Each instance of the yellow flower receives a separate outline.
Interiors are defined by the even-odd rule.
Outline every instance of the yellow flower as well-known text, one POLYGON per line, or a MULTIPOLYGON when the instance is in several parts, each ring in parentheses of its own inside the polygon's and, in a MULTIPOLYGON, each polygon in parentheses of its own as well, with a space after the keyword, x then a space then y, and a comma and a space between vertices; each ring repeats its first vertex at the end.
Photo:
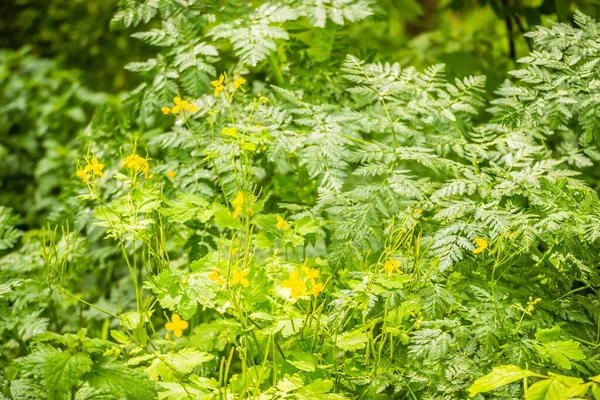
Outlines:
POLYGON ((162 112, 166 115, 170 113, 175 114, 179 113, 182 110, 186 110, 192 113, 198 111, 198 109, 194 104, 187 101, 182 101, 180 97, 176 96, 173 100, 175 104, 174 108, 164 107, 161 108, 162 112))
POLYGON ((236 75, 234 75, 234 89, 241 89, 244 93, 245 91, 245 89, 241 86, 246 83, 246 81, 243 77, 239 77, 236 75))
POLYGON ((137 154, 131 154, 125 158, 121 165, 137 173, 143 171, 146 178, 150 177, 149 176, 149 167, 148 160, 142 157, 137 154))
POLYGON ((249 269, 246 269, 242 271, 238 271, 237 269, 233 271, 233 276, 232 280, 234 285, 240 284, 244 287, 248 287, 249 286, 249 282, 247 278, 246 277, 249 273, 249 269))
POLYGON ((236 127, 231 127, 229 128, 225 128, 221 130, 221 133, 224 135, 228 136, 237 137, 238 136, 236 127))
POLYGON ((236 208, 233 214, 234 218, 238 216, 242 213, 242 207, 244 203, 244 196, 242 192, 238 192, 238 193, 236 197, 232 202, 232 204, 236 206, 236 208))
POLYGON ((320 277, 320 271, 314 268, 302 267, 302 268, 306 275, 309 279, 313 280, 320 277))
POLYGON ((87 172, 83 169, 78 169, 76 173, 76 174, 84 183, 88 183, 89 182, 89 178, 87 172))
POLYGON ((87 164, 84 170, 87 172, 87 171, 91 171, 94 177, 95 176, 100 176, 100 177, 104 176, 102 170, 104 167, 104 165, 100 163, 96 157, 92 157, 92 162, 87 164))
POLYGON ((221 276, 217 270, 213 271, 208 273, 208 277, 211 281, 215 281, 216 282, 221 286, 225 285, 226 282, 225 281, 221 276))
POLYGON ((176 172, 172 170, 168 171, 166 175, 171 179, 172 179, 176 176, 176 172))
POLYGON ((296 298, 302 293, 306 290, 306 286, 304 282, 300 280, 298 272, 293 272, 290 276, 288 280, 284 280, 282 283, 282 287, 290 289, 290 295, 292 298, 296 298))
POLYGON ((312 284, 312 288, 313 296, 316 297, 321 293, 323 292, 324 288, 323 284, 320 282, 315 283, 313 280, 312 284))
POLYGON ((212 80, 211 85, 215 87, 214 92, 214 96, 217 97, 222 90, 223 92, 224 88, 223 83, 224 79, 224 75, 222 74, 221 74, 218 80, 213 81, 212 80))
POLYGON ((149 165, 146 161, 145 164, 143 168, 144 177, 147 179, 150 177, 149 172, 149 165))
POLYGON ((173 101, 176 105, 171 110, 173 114, 175 114, 179 113, 179 111, 186 106, 187 106, 187 102, 185 102, 185 106, 184 105, 180 97, 178 96, 176 96, 173 100, 173 101))
POLYGON ((473 254, 478 254, 482 252, 487 249, 488 245, 488 241, 482 238, 475 238, 474 240, 478 246, 474 251, 473 249, 473 254))
MULTIPOLYGON (((390 259, 389 259, 385 262, 384 267, 385 271, 390 275, 395 271, 399 269, 400 265, 400 262, 396 260, 390 259)), ((398 272, 402 273, 401 271, 398 272)))
POLYGON ((172 331, 176 337, 181 337, 183 333, 183 330, 188 328, 188 322, 184 320, 182 320, 178 314, 174 314, 172 315, 172 319, 171 321, 166 323, 165 327, 167 331, 172 331))
POLYGON ((283 229, 281 230, 286 231, 289 229, 289 225, 282 217, 278 215, 277 217, 277 221, 276 228, 279 229, 283 229))

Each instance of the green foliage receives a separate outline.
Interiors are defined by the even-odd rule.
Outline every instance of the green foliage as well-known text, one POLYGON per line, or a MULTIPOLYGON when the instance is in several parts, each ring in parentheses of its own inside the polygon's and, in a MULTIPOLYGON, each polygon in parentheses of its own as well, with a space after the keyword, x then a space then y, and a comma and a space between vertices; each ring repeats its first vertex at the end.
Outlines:
POLYGON ((411 66, 385 49, 378 52, 356 44, 352 36, 368 33, 391 7, 387 2, 352 0, 272 2, 136 1, 122 0, 110 26, 153 48, 150 58, 127 63, 125 69, 137 75, 137 86, 116 100, 90 92, 79 83, 79 74, 21 52, 1 52, 6 137, 3 163, 0 217, 0 334, 2 338, 2 395, 9 398, 204 399, 216 398, 429 399, 500 398, 553 399, 600 398, 598 357, 600 217, 596 83, 600 24, 577 10, 574 26, 550 22, 527 35, 535 47, 494 95, 480 66, 458 72, 439 63, 411 66), (17 179, 35 168, 39 181, 17 179))

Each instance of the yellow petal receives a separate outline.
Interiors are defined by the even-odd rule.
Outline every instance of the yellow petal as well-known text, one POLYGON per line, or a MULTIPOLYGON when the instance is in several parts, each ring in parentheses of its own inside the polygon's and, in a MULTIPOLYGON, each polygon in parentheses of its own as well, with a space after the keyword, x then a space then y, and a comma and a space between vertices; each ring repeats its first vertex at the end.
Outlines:
POLYGON ((171 109, 168 107, 162 107, 161 109, 164 114, 167 115, 171 112, 171 109))
POLYGON ((179 323, 179 328, 182 329, 187 329, 189 325, 187 321, 183 320, 182 319, 179 323))
POLYGON ((181 103, 181 98, 178 96, 176 96, 173 100, 176 105, 180 105, 181 103))
POLYGON ((168 322, 165 324, 165 328, 169 331, 174 331, 176 329, 176 325, 172 322, 168 322))
POLYGON ((486 240, 482 238, 475 238, 474 240, 479 247, 487 248, 488 244, 487 240, 486 240))
POLYGON ((228 136, 237 137, 238 136, 236 127, 228 127, 230 128, 225 128, 221 130, 221 133, 224 135, 228 136))
POLYGON ((181 329, 175 329, 174 331, 174 335, 179 338, 180 337, 182 337, 183 333, 181 329))
POLYGON ((474 240, 478 246, 474 251, 473 249, 473 254, 478 254, 484 251, 488 246, 488 241, 482 238, 475 238, 474 240))
POLYGON ((174 114, 180 113, 179 112, 181 108, 181 106, 180 105, 175 105, 177 106, 173 107, 172 112, 174 114))

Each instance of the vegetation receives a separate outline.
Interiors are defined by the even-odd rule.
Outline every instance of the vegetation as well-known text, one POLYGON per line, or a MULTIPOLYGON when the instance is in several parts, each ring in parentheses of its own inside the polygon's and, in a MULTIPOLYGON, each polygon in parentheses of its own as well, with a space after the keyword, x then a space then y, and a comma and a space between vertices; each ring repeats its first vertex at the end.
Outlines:
POLYGON ((227 1, 137 0, 39 3, 32 0, 5 5, 15 40, 0 50, 0 323, 1 344, 0 399, 493 399, 600 399, 600 28, 595 2, 439 2, 352 0, 227 1), (37 29, 26 21, 43 21, 37 29))

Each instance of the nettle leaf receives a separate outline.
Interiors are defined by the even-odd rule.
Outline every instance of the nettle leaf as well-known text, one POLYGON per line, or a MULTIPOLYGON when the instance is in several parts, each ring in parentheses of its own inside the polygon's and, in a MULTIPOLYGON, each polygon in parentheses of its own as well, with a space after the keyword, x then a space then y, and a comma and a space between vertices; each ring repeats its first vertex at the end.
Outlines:
POLYGON ((72 354, 68 352, 62 352, 50 355, 46 359, 45 365, 44 384, 51 398, 60 399, 66 393, 71 392, 72 388, 77 386, 83 375, 91 371, 93 363, 89 355, 85 353, 79 353, 72 354))
POLYGON ((91 374, 86 377, 92 387, 100 389, 105 393, 110 393, 116 398, 124 398, 128 400, 142 400, 153 399, 156 397, 154 384, 149 380, 147 375, 141 370, 137 370, 125 367, 119 363, 110 361, 105 359, 99 364, 95 366, 91 374))
POLYGON ((502 366, 494 367, 490 373, 477 379, 468 389, 469 395, 472 397, 479 393, 488 392, 516 381, 524 379, 528 377, 537 376, 537 374, 528 370, 524 370, 517 366, 513 365, 502 366))

